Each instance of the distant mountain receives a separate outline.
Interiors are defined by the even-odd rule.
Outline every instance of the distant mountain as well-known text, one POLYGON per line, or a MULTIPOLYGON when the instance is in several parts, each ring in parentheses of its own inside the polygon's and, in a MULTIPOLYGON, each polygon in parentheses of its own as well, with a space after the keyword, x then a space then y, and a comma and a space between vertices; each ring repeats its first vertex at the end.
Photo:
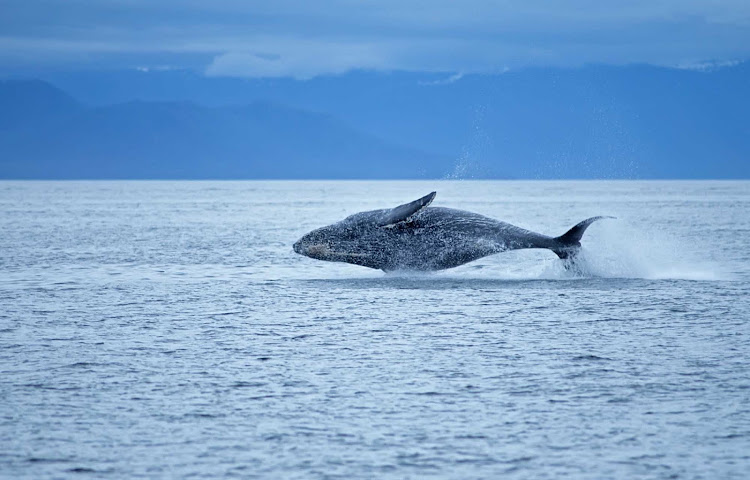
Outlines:
POLYGON ((264 102, 256 102, 246 106, 206 107, 183 101, 134 101, 106 106, 86 107, 46 82, 13 80, 0 83, 0 178, 370 178, 412 178, 441 176, 450 167, 450 158, 392 144, 352 128, 331 116, 264 102))
POLYGON ((74 99, 65 93, 49 84, 38 80, 28 81, 0 81, 0 131, 18 128, 34 126, 37 122, 53 119, 79 111, 81 107, 74 99))
MULTIPOLYGON (((227 105, 263 101, 291 105, 306 110, 328 112, 359 131, 368 132, 388 142, 453 158, 455 173, 469 177, 560 178, 750 178, 750 62, 732 66, 702 70, 671 69, 642 65, 618 67, 598 66, 564 69, 542 68, 513 71, 498 75, 444 75, 396 72, 390 73, 358 72, 309 80, 211 78, 187 71, 78 72, 49 75, 51 80, 90 102, 107 103, 136 98, 151 100, 189 100, 208 105, 227 105)), ((397 176, 398 170, 382 172, 386 176, 397 176)))
POLYGON ((397 72, 389 73, 357 72, 308 80, 211 78, 191 71, 108 71, 47 74, 46 78, 92 107, 84 106, 48 83, 37 81, 0 82, 0 177, 93 178, 441 178, 448 176, 459 178, 750 178, 750 62, 701 71, 637 65, 621 67, 593 66, 570 69, 538 68, 493 75, 445 75, 397 72))

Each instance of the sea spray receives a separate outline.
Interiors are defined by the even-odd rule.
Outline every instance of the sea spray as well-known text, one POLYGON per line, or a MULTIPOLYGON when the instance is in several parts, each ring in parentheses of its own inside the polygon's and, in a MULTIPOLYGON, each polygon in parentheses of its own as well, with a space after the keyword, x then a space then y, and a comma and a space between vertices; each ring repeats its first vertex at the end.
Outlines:
POLYGON ((492 145, 492 141, 483 127, 486 110, 486 106, 482 105, 477 105, 474 110, 471 132, 470 136, 466 144, 462 147, 461 152, 453 166, 453 170, 444 176, 444 180, 464 180, 485 177, 482 165, 482 161, 485 151, 492 145))
POLYGON ((730 275, 722 270, 721 266, 703 259, 693 246, 663 230, 633 224, 624 219, 603 223, 591 231, 577 259, 569 265, 567 271, 561 264, 550 267, 563 278, 570 275, 574 276, 613 278, 671 279, 696 280, 715 280, 730 279, 730 275))

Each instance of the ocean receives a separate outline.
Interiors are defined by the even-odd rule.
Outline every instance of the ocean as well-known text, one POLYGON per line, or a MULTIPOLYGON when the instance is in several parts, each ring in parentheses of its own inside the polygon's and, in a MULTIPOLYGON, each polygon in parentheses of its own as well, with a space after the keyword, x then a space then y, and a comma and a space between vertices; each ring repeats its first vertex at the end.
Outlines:
POLYGON ((90 478, 445 479, 501 478, 508 479, 746 479, 750 474, 750 181, 205 181, 114 181, 74 182, 0 181, 0 477, 18 479, 90 478), (434 205, 470 210, 544 234, 559 235, 579 221, 598 214, 618 217, 596 223, 584 234, 581 268, 566 271, 552 251, 540 250, 506 252, 437 274, 388 274, 351 265, 316 261, 293 253, 292 244, 305 233, 356 212, 399 205, 437 190, 434 205))

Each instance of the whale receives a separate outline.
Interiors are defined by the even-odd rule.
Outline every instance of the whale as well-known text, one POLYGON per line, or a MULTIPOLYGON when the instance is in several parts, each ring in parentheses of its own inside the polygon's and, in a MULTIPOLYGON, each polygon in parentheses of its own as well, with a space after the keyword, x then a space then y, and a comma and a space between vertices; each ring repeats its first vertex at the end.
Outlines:
POLYGON ((553 237, 537 233, 475 213, 451 208, 430 206, 437 195, 435 191, 411 202, 392 208, 356 213, 336 223, 309 232, 293 245, 293 250, 297 253, 313 259, 336 262, 342 262, 385 271, 437 271, 459 266, 490 255, 517 249, 549 249, 564 261, 567 268, 574 263, 581 249, 581 238, 588 227, 597 220, 615 217, 597 216, 581 221, 561 236, 553 237))

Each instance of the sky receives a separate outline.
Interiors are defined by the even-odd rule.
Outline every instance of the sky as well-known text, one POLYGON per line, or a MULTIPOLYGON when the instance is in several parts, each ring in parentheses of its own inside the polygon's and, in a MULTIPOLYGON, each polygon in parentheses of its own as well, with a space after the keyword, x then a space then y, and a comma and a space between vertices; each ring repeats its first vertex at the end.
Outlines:
POLYGON ((623 65, 637 63, 684 68, 705 68, 750 59, 750 3, 746 0, 704 1, 639 0, 629 1, 576 0, 568 1, 540 0, 424 0, 416 1, 394 0, 290 0, 256 1, 222 0, 122 0, 100 1, 64 0, 0 0, 0 64, 7 71, 38 71, 81 68, 162 70, 167 69, 193 69, 210 76, 307 79, 359 70, 382 71, 445 72, 454 80, 471 73, 495 73, 532 66, 562 67, 595 64, 623 65))

